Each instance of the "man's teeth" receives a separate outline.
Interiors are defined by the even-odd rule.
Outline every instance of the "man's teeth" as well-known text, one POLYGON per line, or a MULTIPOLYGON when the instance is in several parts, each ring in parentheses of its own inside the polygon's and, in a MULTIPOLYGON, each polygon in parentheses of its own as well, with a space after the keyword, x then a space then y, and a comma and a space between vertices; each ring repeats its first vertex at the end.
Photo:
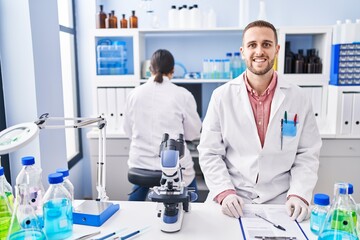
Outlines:
POLYGON ((265 62, 265 59, 254 59, 255 62, 265 62))

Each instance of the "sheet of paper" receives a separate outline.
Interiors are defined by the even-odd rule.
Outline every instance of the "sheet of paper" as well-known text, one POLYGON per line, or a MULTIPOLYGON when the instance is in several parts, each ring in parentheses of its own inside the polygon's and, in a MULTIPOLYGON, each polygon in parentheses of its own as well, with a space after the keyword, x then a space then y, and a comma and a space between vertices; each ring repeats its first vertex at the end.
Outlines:
POLYGON ((287 213, 284 205, 261 205, 249 204, 244 207, 243 211, 244 215, 240 220, 242 226, 245 239, 250 240, 258 240, 262 238, 256 238, 256 236, 260 237, 292 237, 292 239, 305 239, 304 234, 299 226, 296 222, 291 220, 287 213), (256 216, 255 217, 255 213, 267 219, 276 224, 280 225, 286 229, 286 231, 281 230, 275 227, 270 223, 256 216))

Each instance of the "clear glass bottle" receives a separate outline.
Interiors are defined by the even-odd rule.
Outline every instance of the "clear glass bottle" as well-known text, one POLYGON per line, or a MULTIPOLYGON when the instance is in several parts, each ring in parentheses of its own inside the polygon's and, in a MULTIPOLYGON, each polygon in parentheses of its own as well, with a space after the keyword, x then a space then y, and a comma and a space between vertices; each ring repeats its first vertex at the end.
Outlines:
POLYGON ((328 195, 319 193, 314 195, 314 203, 315 205, 311 211, 310 226, 311 231, 315 234, 318 235, 321 227, 325 220, 327 213, 329 209, 330 199, 328 195))
POLYGON ((120 27, 123 28, 128 28, 128 22, 126 18, 125 19, 125 14, 122 14, 122 19, 120 21, 120 27))
POLYGON ((138 28, 138 19, 135 15, 135 10, 132 10, 132 16, 130 16, 129 21, 129 27, 132 28, 138 28))
POLYGON ((72 235, 73 225, 71 198, 70 194, 65 188, 63 184, 63 175, 60 173, 53 173, 48 176, 48 180, 50 185, 44 196, 43 202, 44 222, 44 232, 48 240, 54 239, 55 240, 64 239, 72 235))
POLYGON ((24 185, 29 193, 29 205, 33 207, 41 223, 42 221, 42 199, 45 191, 42 182, 42 168, 35 166, 35 158, 31 156, 27 156, 22 158, 22 164, 23 166, 16 179, 16 185, 24 185))
POLYGON ((323 225, 320 230, 318 240, 336 240, 340 239, 353 240, 358 240, 357 231, 354 225, 353 215, 353 211, 349 202, 350 202, 348 194, 348 184, 344 183, 336 183, 334 187, 334 199, 331 205, 330 209, 327 214, 323 225))
POLYGON ((96 27, 99 28, 105 28, 105 21, 106 17, 107 17, 105 12, 103 10, 103 5, 99 5, 100 9, 100 10, 97 15, 96 22, 96 27))
POLYGON ((63 174, 63 184, 64 186, 68 191, 70 193, 72 202, 74 201, 74 186, 71 182, 69 178, 69 170, 64 168, 60 168, 55 171, 58 173, 59 173, 63 174))

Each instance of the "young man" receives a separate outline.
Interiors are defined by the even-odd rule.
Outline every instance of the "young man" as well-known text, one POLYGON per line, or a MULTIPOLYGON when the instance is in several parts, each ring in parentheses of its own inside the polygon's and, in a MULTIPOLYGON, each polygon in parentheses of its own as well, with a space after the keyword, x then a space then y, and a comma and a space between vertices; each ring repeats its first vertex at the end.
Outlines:
POLYGON ((242 213, 243 203, 272 203, 285 204, 289 215, 294 220, 302 221, 310 216, 309 205, 316 182, 319 163, 319 154, 321 146, 321 140, 310 101, 299 87, 279 78, 273 67, 274 61, 280 49, 278 43, 276 30, 272 24, 265 21, 255 21, 247 25, 243 32, 243 43, 240 49, 243 58, 246 62, 247 70, 237 78, 218 88, 213 93, 203 125, 202 132, 198 148, 200 165, 204 174, 206 183, 210 190, 208 198, 215 200, 222 205, 222 210, 225 214, 238 218, 242 213))

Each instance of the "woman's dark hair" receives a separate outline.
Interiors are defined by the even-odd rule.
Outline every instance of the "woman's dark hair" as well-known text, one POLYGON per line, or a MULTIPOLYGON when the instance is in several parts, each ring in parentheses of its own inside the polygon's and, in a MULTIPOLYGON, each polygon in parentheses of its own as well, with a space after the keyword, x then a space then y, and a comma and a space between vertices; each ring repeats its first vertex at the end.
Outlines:
POLYGON ((154 81, 160 83, 164 82, 163 81, 163 74, 168 74, 173 72, 175 62, 174 59, 173 55, 167 50, 163 49, 159 49, 153 53, 151 60, 151 63, 150 70, 155 77, 154 81))

